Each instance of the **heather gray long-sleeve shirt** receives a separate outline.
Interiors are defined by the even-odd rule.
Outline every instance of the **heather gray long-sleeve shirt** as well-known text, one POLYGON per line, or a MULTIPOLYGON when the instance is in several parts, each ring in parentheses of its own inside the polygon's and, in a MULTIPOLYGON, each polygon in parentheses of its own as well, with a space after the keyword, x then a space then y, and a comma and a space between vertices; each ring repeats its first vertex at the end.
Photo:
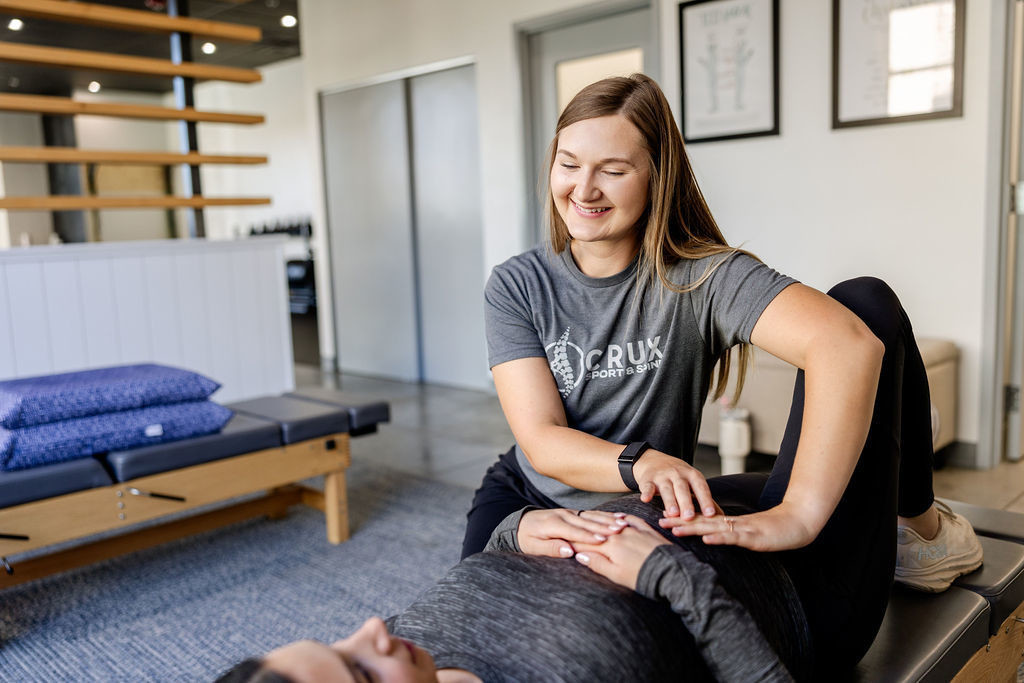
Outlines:
MULTIPOLYGON (((401 615, 388 621, 392 633, 415 642, 432 654, 438 667, 470 670, 485 681, 652 681, 675 680, 792 681, 787 665, 800 677, 811 656, 802 612, 786 574, 763 555, 725 549, 726 561, 716 569, 689 548, 674 544, 658 547, 641 566, 636 592, 618 586, 571 560, 519 555, 515 534, 522 511, 511 516, 496 529, 486 552, 465 559, 401 615), (727 588, 759 596, 747 609, 727 588), (717 570, 726 565, 737 568, 722 582, 717 570)), ((696 548, 710 549, 697 541, 686 545, 696 548)))

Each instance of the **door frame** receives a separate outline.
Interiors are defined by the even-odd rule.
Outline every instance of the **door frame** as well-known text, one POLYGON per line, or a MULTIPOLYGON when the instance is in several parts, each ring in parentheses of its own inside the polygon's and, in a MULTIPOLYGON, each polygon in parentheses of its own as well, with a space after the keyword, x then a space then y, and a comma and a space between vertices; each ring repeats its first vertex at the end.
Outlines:
POLYGON ((523 169, 526 194, 525 220, 522 228, 523 244, 533 246, 536 228, 532 225, 535 217, 541 214, 532 171, 539 166, 541 160, 535 158, 533 117, 534 99, 532 94, 531 69, 529 42, 532 35, 609 17, 627 12, 647 8, 651 13, 651 42, 653 54, 660 74, 662 64, 661 45, 661 20, 660 3, 650 0, 606 0, 581 7, 569 9, 519 22, 514 25, 516 56, 519 67, 521 95, 521 109, 520 113, 524 164, 523 169))
POLYGON ((992 67, 987 149, 989 161, 989 181, 986 191, 982 301, 982 336, 980 366, 980 386, 979 429, 977 450, 972 457, 966 452, 962 458, 953 458, 950 464, 981 469, 991 469, 1003 461, 1006 407, 1005 401, 1006 365, 1009 351, 1005 336, 1012 322, 1005 317, 1007 272, 1003 251, 1009 231, 1008 219, 1011 199, 1010 176, 1010 130, 1013 107, 1012 97, 1013 59, 1013 17, 1016 0, 997 0, 992 9, 992 16, 1004 19, 991 21, 990 49, 989 58, 992 67))

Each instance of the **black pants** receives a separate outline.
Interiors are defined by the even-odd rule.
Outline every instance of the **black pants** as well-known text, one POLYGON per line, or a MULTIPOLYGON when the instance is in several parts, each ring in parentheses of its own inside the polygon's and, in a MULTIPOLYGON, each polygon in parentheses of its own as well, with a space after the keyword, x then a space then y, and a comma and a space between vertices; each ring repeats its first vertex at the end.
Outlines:
MULTIPOLYGON (((800 595, 812 635, 816 660, 821 667, 846 668, 860 659, 872 643, 885 612, 895 565, 897 515, 914 516, 925 512, 932 503, 932 444, 929 390, 924 365, 913 336, 912 326, 896 295, 883 281, 873 278, 857 278, 839 284, 827 293, 859 316, 886 346, 868 439, 837 508, 819 535, 808 547, 779 554, 800 595)), ((476 493, 469 515, 462 556, 482 551, 491 532, 505 516, 527 505, 558 507, 526 481, 511 450, 490 468, 476 493)), ((708 483, 716 500, 724 496, 763 511, 780 503, 789 481, 799 439, 804 405, 804 372, 797 373, 791 412, 778 458, 770 475, 747 474, 711 478, 708 483)))

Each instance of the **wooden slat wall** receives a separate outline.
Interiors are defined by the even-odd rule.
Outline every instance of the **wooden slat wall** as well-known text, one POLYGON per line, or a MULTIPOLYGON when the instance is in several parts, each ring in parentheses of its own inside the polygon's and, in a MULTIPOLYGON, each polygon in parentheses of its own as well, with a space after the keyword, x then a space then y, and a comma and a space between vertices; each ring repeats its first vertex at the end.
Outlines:
POLYGON ((78 69, 89 69, 165 77, 182 76, 205 80, 219 80, 246 83, 258 82, 263 78, 258 70, 186 62, 176 64, 171 61, 146 57, 130 56, 101 52, 0 42, 0 60, 25 64, 78 69))
POLYGON ((0 197, 0 209, 17 210, 60 210, 122 208, 171 208, 252 205, 264 205, 272 203, 269 197, 204 197, 200 196, 188 197, 177 196, 145 197, 80 196, 72 195, 51 195, 43 196, 0 197))
POLYGON ((62 97, 0 93, 0 110, 36 113, 73 115, 77 114, 142 119, 167 120, 179 120, 250 125, 265 123, 265 117, 257 114, 240 114, 221 112, 198 111, 192 108, 177 109, 157 106, 98 102, 81 102, 62 97))
MULTIPOLYGON (((112 53, 0 41, 0 61, 52 67, 108 71, 166 77, 170 76, 249 83, 262 81, 262 74, 257 70, 187 62, 176 63, 168 60, 112 53)), ((0 0, 0 11, 73 23, 157 33, 186 32, 247 42, 261 39, 260 29, 225 23, 162 15, 139 10, 116 8, 83 2, 67 2, 60 0, 0 0)), ((204 155, 197 152, 186 154, 57 148, 35 150, 21 147, 0 148, 0 161, 32 163, 115 163, 156 165, 229 163, 234 164, 266 163, 266 157, 235 155, 204 155)), ((262 122, 263 116, 221 114, 157 107, 136 107, 120 104, 79 103, 67 98, 14 95, 0 95, 0 109, 38 113, 84 114, 101 113, 105 115, 174 120, 250 123, 262 122)), ((169 208, 271 204, 268 197, 184 197, 168 196, 152 198, 69 196, 0 197, 0 210, 75 210, 113 208, 169 208)), ((10 241, 5 235, 4 246, 10 241)))
POLYGON ((294 389, 290 327, 281 240, 268 239, 236 242, 175 241, 93 244, 0 251, 0 379, 63 372, 129 362, 160 362, 192 369, 214 378, 224 385, 213 398, 222 403, 294 389))
POLYGON ((31 17, 104 27, 156 33, 186 32, 201 36, 239 42, 255 42, 261 39, 261 30, 257 27, 184 17, 172 17, 146 10, 132 10, 81 2, 69 2, 65 0, 0 0, 0 11, 24 17, 31 17))
POLYGON ((69 147, 40 147, 0 146, 0 161, 26 163, 88 163, 142 165, 213 164, 267 164, 267 157, 254 155, 227 155, 194 153, 177 153, 157 151, 142 152, 114 150, 94 150, 69 147))

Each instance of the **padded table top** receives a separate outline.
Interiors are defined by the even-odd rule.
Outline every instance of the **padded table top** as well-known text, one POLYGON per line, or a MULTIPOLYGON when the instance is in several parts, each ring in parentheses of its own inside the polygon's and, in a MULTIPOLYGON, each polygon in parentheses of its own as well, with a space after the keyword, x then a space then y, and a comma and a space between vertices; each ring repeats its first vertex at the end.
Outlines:
POLYGON ((984 562, 981 568, 956 580, 954 585, 975 592, 988 601, 992 611, 990 621, 990 631, 993 635, 1005 620, 1024 600, 1024 545, 983 536, 978 536, 984 551, 984 562))
POLYGON ((22 470, 7 472, 0 472, 0 508, 3 508, 83 490, 110 485, 114 483, 99 462, 91 457, 22 470))
POLYGON ((348 411, 335 405, 288 396, 268 396, 231 404, 226 407, 238 413, 273 421, 279 424, 283 444, 290 444, 338 433, 347 433, 350 427, 348 411))
POLYGON ((390 407, 387 402, 367 398, 348 392, 319 387, 305 387, 285 395, 307 400, 312 400, 346 408, 348 412, 351 431, 363 431, 375 428, 377 424, 390 421, 390 407))
POLYGON ((1024 514, 989 508, 947 499, 940 499, 949 505, 952 510, 968 519, 979 536, 987 536, 1012 541, 1019 543, 1024 543, 1024 514))
POLYGON ((887 611, 875 642, 856 668, 853 680, 866 682, 927 681, 950 681, 973 654, 988 642, 990 609, 985 599, 970 591, 955 587, 939 595, 918 592, 898 585, 893 588, 887 611))
POLYGON ((177 441, 109 453, 102 456, 118 482, 123 482, 144 476, 276 447, 281 446, 280 427, 275 421, 236 413, 219 433, 177 441))

